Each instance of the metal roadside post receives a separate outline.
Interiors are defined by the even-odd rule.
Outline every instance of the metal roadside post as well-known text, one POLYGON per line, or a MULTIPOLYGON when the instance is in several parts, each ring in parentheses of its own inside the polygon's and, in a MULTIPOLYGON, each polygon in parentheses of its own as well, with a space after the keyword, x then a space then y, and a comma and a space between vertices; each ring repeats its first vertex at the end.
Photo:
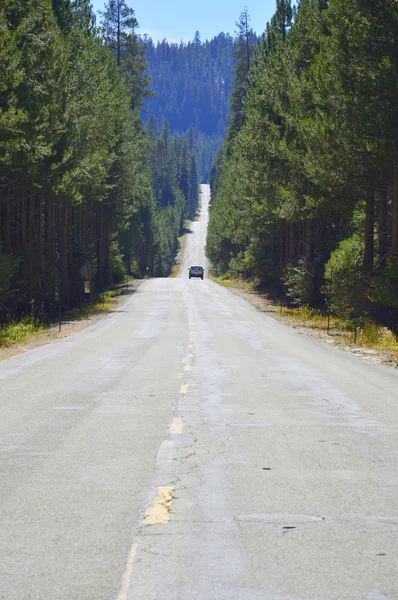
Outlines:
POLYGON ((59 249, 57 254, 58 262, 58 316, 59 334, 61 331, 61 315, 62 311, 61 306, 61 296, 62 288, 61 271, 60 258, 60 254, 59 249))

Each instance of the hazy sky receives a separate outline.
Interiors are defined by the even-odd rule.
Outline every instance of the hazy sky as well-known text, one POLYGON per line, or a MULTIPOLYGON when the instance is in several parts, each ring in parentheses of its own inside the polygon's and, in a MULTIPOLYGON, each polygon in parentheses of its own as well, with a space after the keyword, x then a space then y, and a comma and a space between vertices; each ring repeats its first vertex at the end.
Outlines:
MULTIPOLYGON (((187 42, 193 39, 196 31, 200 33, 202 41, 210 39, 221 32, 234 34, 239 16, 246 4, 251 19, 250 25, 259 36, 264 31, 266 24, 272 16, 275 10, 276 0, 147 0, 127 0, 126 4, 135 10, 135 15, 139 23, 138 33, 142 34, 147 33, 156 41, 165 38, 170 41, 178 42, 182 39, 187 42)), ((103 10, 105 0, 91 0, 95 11, 103 10)))

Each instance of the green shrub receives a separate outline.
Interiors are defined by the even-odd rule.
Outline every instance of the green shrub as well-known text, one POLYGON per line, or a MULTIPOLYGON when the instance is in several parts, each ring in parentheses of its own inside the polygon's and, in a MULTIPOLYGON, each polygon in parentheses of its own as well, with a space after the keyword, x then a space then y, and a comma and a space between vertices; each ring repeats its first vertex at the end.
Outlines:
POLYGON ((110 274, 111 278, 114 283, 120 283, 124 281, 127 275, 127 274, 122 254, 121 253, 117 242, 115 241, 111 243, 110 262, 110 274))
POLYGON ((221 280, 226 281, 231 279, 231 273, 229 271, 225 272, 221 277, 221 280))
POLYGON ((378 304, 398 309, 398 257, 396 256, 390 259, 386 267, 373 278, 370 288, 370 297, 372 301, 378 304))
POLYGON ((367 282, 363 276, 362 269, 362 259, 364 252, 364 245, 363 240, 357 233, 353 237, 343 240, 331 254, 329 261, 325 265, 324 273, 325 285, 322 290, 329 308, 334 313, 344 318, 354 317, 364 310, 367 303, 366 298, 367 282))
POLYGON ((303 305, 310 305, 314 296, 315 286, 315 271, 314 266, 305 259, 305 257, 301 257, 298 261, 296 265, 291 265, 286 268, 282 280, 285 290, 286 295, 294 305, 302 306, 303 305))

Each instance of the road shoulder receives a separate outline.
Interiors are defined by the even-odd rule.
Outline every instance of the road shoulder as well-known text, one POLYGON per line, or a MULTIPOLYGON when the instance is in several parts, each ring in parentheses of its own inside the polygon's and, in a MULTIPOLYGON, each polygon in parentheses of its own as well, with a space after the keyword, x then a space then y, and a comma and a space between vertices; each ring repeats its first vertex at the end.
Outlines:
POLYGON ((229 280, 226 285, 217 278, 211 278, 217 283, 230 290, 231 292, 247 301, 259 311, 295 329, 297 333, 314 337, 322 341, 361 358, 387 366, 394 368, 398 368, 398 357, 395 353, 373 348, 369 348, 352 343, 347 343, 346 339, 337 331, 333 331, 328 334, 326 330, 310 324, 301 319, 297 318, 281 313, 280 306, 265 295, 250 288, 238 282, 229 280))
POLYGON ((110 315, 119 308, 137 291, 143 280, 132 280, 123 286, 121 295, 115 296, 112 300, 112 308, 98 311, 85 317, 73 319, 64 319, 61 323, 61 329, 59 332, 59 323, 52 324, 39 333, 33 333, 28 338, 21 342, 8 346, 0 347, 0 362, 34 349, 51 343, 60 339, 63 339, 80 332, 93 325, 110 315))

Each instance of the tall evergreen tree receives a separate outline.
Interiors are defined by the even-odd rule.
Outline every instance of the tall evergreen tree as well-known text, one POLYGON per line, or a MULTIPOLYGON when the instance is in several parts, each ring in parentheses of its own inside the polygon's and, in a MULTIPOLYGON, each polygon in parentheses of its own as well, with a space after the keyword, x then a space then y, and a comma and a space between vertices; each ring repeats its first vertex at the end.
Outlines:
POLYGON ((105 5, 105 9, 102 15, 102 25, 104 38, 107 45, 112 51, 116 57, 117 65, 121 66, 121 57, 122 53, 128 45, 138 23, 135 17, 134 10, 128 7, 125 0, 110 0, 105 5))
POLYGON ((253 31, 249 26, 250 18, 246 7, 240 15, 239 21, 236 24, 237 28, 236 37, 236 46, 233 54, 235 59, 233 85, 233 89, 230 95, 230 110, 228 134, 228 141, 233 139, 242 126, 245 120, 244 107, 244 97, 245 99, 248 84, 251 58, 253 53, 253 43, 255 39, 253 31))
POLYGON ((138 22, 135 16, 134 10, 128 7, 125 0, 109 0, 102 15, 102 30, 105 42, 115 56, 117 63, 121 70, 131 93, 131 107, 134 109, 141 106, 145 97, 151 95, 147 88, 151 79, 144 72, 146 67, 145 52, 145 46, 139 40, 135 32, 138 26, 138 22))
POLYGON ((335 275, 348 282, 358 280, 356 304, 347 300, 348 309, 376 311, 377 307, 368 300, 373 296, 392 306, 391 297, 398 227, 397 114, 397 61, 398 13, 394 1, 379 2, 356 0, 348 4, 342 0, 302 0, 294 12, 289 1, 278 1, 276 13, 267 27, 264 42, 252 61, 244 107, 245 121, 232 141, 218 158, 212 171, 213 195, 207 246, 208 256, 219 270, 231 269, 238 273, 253 274, 265 281, 285 281, 285 290, 295 302, 319 303, 323 276, 331 269, 329 259, 334 263, 335 275), (390 301, 381 289, 383 281, 389 281, 390 301))

